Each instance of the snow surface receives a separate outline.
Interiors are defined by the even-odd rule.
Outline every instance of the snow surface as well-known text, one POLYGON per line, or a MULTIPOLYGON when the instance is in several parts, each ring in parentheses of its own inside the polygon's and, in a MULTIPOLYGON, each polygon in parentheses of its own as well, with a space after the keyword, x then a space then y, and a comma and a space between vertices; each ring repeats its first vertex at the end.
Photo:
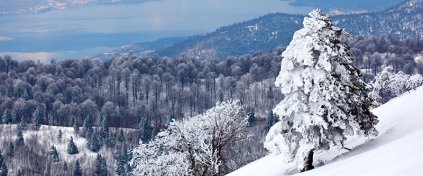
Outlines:
MULTIPOLYGON (((345 153, 324 166, 318 167, 308 172, 293 174, 297 176, 316 175, 329 176, 333 175, 354 176, 358 175, 363 176, 372 176, 376 175, 391 176, 403 175, 412 176, 423 175, 423 106, 423 86, 414 91, 400 96, 371 111, 378 116, 380 121, 376 127, 379 132, 379 136, 368 142, 357 146, 350 152, 345 153)), ((291 164, 287 164, 283 162, 283 156, 278 156, 270 155, 251 163, 227 175, 230 176, 273 176, 288 175, 296 172, 291 164)))

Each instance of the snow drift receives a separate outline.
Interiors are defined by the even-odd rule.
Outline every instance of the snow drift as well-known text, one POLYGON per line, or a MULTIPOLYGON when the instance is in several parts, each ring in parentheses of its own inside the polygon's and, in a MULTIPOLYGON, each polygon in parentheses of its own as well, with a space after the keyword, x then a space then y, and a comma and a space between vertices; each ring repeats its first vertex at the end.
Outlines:
MULTIPOLYGON (((297 175, 321 175, 328 176, 335 175, 352 176, 359 175, 363 176, 382 175, 406 175, 410 176, 423 174, 423 152, 422 148, 423 144, 423 86, 410 93, 407 93, 371 111, 378 116, 380 121, 376 127, 379 132, 379 136, 375 139, 355 147, 351 152, 348 152, 338 157, 334 160, 322 166, 308 172, 294 174, 297 175)), ((253 176, 257 175, 266 176, 273 176, 288 175, 295 167, 289 164, 283 163, 283 156, 269 155, 245 166, 229 174, 231 176, 253 176)))

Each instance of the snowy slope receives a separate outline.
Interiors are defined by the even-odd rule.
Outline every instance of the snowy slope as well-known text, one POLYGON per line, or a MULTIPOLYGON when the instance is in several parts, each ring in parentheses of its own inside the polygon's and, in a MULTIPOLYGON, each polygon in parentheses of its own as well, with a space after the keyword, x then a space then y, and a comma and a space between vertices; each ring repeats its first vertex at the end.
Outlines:
MULTIPOLYGON (((379 118, 380 122, 376 127, 380 134, 376 139, 356 147, 350 152, 344 154, 333 161, 325 165, 308 172, 296 174, 301 176, 312 175, 316 175, 329 176, 334 175, 353 176, 357 175, 364 176, 380 175, 387 176, 405 175, 410 176, 419 175, 423 175, 423 100, 423 87, 421 87, 413 92, 405 94, 386 103, 373 111, 379 118)), ((267 156, 237 170, 229 175, 232 176, 253 176, 258 175, 262 176, 285 175, 289 174, 292 170, 292 166, 284 164, 281 156, 267 156)))

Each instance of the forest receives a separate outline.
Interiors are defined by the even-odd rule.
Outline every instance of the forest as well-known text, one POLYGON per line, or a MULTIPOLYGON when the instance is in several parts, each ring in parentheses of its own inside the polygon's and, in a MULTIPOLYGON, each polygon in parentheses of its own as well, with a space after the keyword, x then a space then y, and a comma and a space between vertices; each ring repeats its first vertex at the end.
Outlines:
MULTIPOLYGON (((157 133, 166 129, 173 120, 180 120, 198 115, 215 106, 217 102, 238 98, 240 104, 246 107, 242 112, 248 117, 248 133, 257 135, 233 146, 229 155, 233 155, 240 160, 226 168, 225 173, 263 156, 266 152, 262 145, 266 132, 275 122, 275 118, 271 111, 283 97, 280 90, 274 86, 274 82, 280 70, 281 54, 286 48, 279 47, 268 53, 263 52, 237 57, 230 57, 220 60, 204 60, 186 54, 173 58, 153 56, 137 57, 131 54, 108 60, 72 59, 57 61, 53 59, 48 63, 42 63, 29 60, 19 62, 7 55, 0 57, 0 106, 1 124, 19 124, 18 137, 26 124, 33 124, 34 128, 44 125, 81 128, 78 134, 87 139, 89 150, 96 152, 104 146, 115 152, 127 147, 137 145, 140 140, 145 143, 151 140, 157 133), (120 129, 132 131, 133 137, 120 143, 116 142, 123 133, 120 129), (249 146, 248 150, 255 151, 253 156, 238 151, 243 146, 249 146)), ((375 85, 383 84, 373 80, 387 67, 391 68, 382 73, 410 75, 422 74, 423 70, 423 39, 400 39, 389 36, 381 37, 357 38, 350 42, 350 55, 354 57, 354 65, 360 69, 364 80, 375 85)), ((403 84, 393 83, 391 90, 378 90, 374 95, 379 102, 385 102, 403 92, 421 85, 423 79, 413 77, 412 84, 407 82, 411 76, 405 77, 403 84)), ((12 141, 1 141, 2 148, 7 148, 12 141)), ((125 168, 123 172, 109 171, 115 173, 127 173, 131 168, 125 168)), ((124 166, 130 159, 123 159, 124 166)), ((112 162, 118 162, 117 156, 112 162)), ((41 175, 43 171, 32 175, 41 175)))

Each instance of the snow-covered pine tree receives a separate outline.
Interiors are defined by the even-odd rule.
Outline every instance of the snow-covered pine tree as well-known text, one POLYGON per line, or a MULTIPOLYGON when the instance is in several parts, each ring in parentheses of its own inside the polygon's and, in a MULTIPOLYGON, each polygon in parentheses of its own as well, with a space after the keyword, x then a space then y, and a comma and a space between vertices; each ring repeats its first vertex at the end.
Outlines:
POLYGON ((97 176, 108 176, 109 174, 108 170, 107 169, 107 164, 105 158, 100 155, 102 154, 97 154, 97 156, 95 166, 95 170, 94 175, 97 176))
POLYGON ((77 118, 74 118, 73 125, 74 130, 75 134, 79 134, 79 126, 77 120, 77 118))
POLYGON ((0 176, 7 176, 8 174, 8 170, 3 157, 1 150, 0 151, 0 176))
POLYGON ((4 112, 1 120, 3 124, 8 124, 12 122, 12 111, 10 109, 6 109, 4 112))
POLYGON ((93 133, 88 137, 87 135, 87 145, 90 150, 94 152, 98 152, 101 149, 102 145, 101 140, 100 142, 100 137, 98 133, 95 132, 93 133))
POLYGON ((254 126, 254 125, 256 121, 257 120, 255 116, 255 112, 254 108, 250 107, 248 108, 247 109, 247 117, 248 125, 249 127, 254 126))
POLYGON ((333 27, 330 18, 323 14, 321 10, 314 10, 309 13, 309 17, 305 17, 303 22, 304 28, 295 33, 291 42, 282 55, 281 69, 275 83, 281 90, 285 97, 273 110, 281 119, 272 127, 266 137, 264 146, 273 153, 281 153, 286 156, 286 162, 294 162, 301 171, 313 169, 313 153, 328 150, 333 146, 343 147, 347 136, 358 134, 371 135, 377 135, 377 131, 373 126, 378 122, 377 117, 370 112, 369 108, 374 101, 367 95, 366 85, 360 78, 360 71, 351 65, 353 59, 347 54, 348 48, 344 42, 351 36, 338 27, 333 27))
POLYGON ((59 162, 60 161, 58 153, 56 148, 54 147, 56 146, 51 146, 50 152, 51 158, 53 162, 59 162))
POLYGON ((39 129, 41 126, 41 122, 43 118, 43 111, 41 105, 38 105, 34 112, 33 111, 32 118, 32 122, 34 126, 34 129, 39 130, 39 129))
POLYGON ((23 129, 20 127, 19 126, 17 130, 17 134, 16 145, 19 146, 23 146, 24 144, 23 129))
POLYGON ((79 160, 77 160, 74 167, 73 171, 73 175, 76 176, 82 176, 83 174, 81 168, 81 166, 79 160))
POLYGON ((69 142, 68 145, 67 150, 68 154, 73 155, 79 153, 79 151, 77 147, 74 143, 73 141, 73 137, 71 137, 69 142))

